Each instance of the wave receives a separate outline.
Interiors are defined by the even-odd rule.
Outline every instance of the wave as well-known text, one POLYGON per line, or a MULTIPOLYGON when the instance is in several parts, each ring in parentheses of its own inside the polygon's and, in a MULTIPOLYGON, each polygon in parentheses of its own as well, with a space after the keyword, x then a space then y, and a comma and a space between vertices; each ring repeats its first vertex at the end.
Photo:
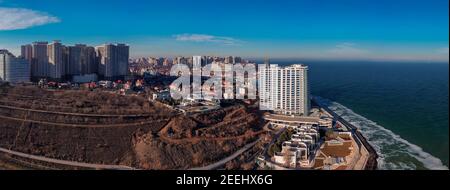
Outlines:
POLYGON ((357 127, 375 149, 379 155, 378 162, 378 169, 397 170, 411 170, 420 169, 443 170, 448 170, 448 167, 443 164, 441 160, 424 151, 421 147, 409 142, 393 132, 362 116, 354 112, 350 109, 337 102, 333 102, 327 99, 319 97, 315 97, 318 101, 327 105, 333 111, 347 121, 357 127))

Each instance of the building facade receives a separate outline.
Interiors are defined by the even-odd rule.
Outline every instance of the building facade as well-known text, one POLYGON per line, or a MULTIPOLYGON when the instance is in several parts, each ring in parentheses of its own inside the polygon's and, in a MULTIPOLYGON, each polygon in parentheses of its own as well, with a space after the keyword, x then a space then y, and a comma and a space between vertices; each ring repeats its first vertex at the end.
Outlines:
POLYGON ((125 77, 128 73, 129 57, 129 46, 124 44, 117 44, 116 47, 116 54, 117 54, 116 58, 117 58, 115 67, 114 72, 115 70, 114 75, 117 77, 121 77, 121 78, 125 77))
POLYGON ((310 106, 308 76, 307 77, 308 67, 304 65, 297 64, 286 67, 279 67, 278 65, 266 64, 259 66, 258 70, 260 106, 261 110, 270 110, 287 115, 299 115, 306 116, 309 114, 310 106))
POLYGON ((28 60, 25 59, 21 57, 15 57, 13 54, 6 50, 0 50, 0 81, 7 81, 13 83, 25 82, 29 82, 30 80, 30 69, 28 60))
POLYGON ((98 62, 97 64, 95 49, 92 47, 82 44, 76 44, 75 46, 71 46, 67 47, 68 72, 70 76, 77 76, 84 75, 93 74, 97 73, 98 69, 98 62))
POLYGON ((99 74, 102 78, 111 79, 114 77, 114 69, 116 57, 115 50, 115 46, 111 44, 104 44, 106 45, 98 46, 96 49, 98 62, 99 64, 99 74))
POLYGON ((32 56, 31 69, 31 73, 32 77, 47 77, 49 73, 48 70, 48 59, 47 52, 48 42, 34 42, 32 45, 32 56))
POLYGON ((97 61, 95 48, 90 46, 86 46, 84 49, 84 51, 82 61, 84 58, 85 62, 85 63, 83 67, 82 68, 82 73, 86 75, 97 74, 98 72, 98 63, 97 61))
POLYGON ((50 44, 47 42, 35 42, 30 45, 25 45, 21 46, 21 54, 25 59, 29 60, 32 79, 37 80, 43 78, 58 81, 63 81, 73 79, 75 75, 79 77, 96 75, 100 78, 110 80, 123 79, 129 74, 129 46, 124 44, 106 44, 96 48, 82 44, 77 44, 73 46, 65 46, 58 41, 55 41, 50 44))
POLYGON ((21 48, 21 57, 27 60, 28 60, 28 61, 31 65, 32 57, 32 45, 28 44, 26 45, 22 45, 21 48))
POLYGON ((47 49, 48 61, 48 73, 47 77, 51 78, 52 79, 61 80, 64 75, 65 75, 64 68, 65 63, 64 62, 64 46, 58 41, 54 41, 53 43, 48 45, 47 49))
POLYGON ((124 78, 128 74, 129 54, 129 46, 122 44, 116 44, 118 45, 110 44, 104 44, 104 45, 96 47, 97 58, 98 62, 98 72, 100 76, 106 79, 113 79, 124 78))

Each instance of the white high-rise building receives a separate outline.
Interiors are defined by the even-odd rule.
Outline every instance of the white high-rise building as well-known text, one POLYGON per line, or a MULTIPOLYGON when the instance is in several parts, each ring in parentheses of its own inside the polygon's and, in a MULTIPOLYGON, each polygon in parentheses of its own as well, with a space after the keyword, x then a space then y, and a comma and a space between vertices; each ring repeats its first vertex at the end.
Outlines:
POLYGON ((0 81, 7 81, 13 83, 25 82, 29 82, 30 80, 30 66, 29 61, 23 58, 20 58, 16 57, 8 51, 6 50, 0 50, 0 81))
POLYGON ((304 65, 297 64, 286 67, 280 67, 277 65, 264 64, 266 65, 260 65, 258 69, 259 79, 259 86, 260 108, 263 110, 272 110, 279 113, 289 115, 299 115, 308 116, 310 108, 309 89, 308 81, 307 77, 308 67, 304 65))

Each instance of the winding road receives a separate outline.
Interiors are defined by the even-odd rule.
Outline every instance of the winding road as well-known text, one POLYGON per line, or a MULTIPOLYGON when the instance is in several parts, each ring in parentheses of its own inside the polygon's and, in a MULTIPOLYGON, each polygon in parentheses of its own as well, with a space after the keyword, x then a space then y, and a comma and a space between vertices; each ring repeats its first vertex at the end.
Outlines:
POLYGON ((42 156, 37 156, 23 153, 10 150, 2 148, 0 148, 0 152, 20 157, 49 163, 70 166, 75 167, 90 168, 94 169, 111 170, 135 170, 135 168, 127 166, 119 165, 110 165, 98 164, 94 164, 79 162, 63 160, 56 159, 44 157, 42 156))
POLYGON ((193 168, 189 169, 192 170, 213 170, 217 169, 225 164, 230 161, 234 159, 243 153, 251 148, 259 142, 262 138, 259 138, 259 139, 251 143, 246 145, 231 155, 219 161, 209 165, 201 167, 193 168))

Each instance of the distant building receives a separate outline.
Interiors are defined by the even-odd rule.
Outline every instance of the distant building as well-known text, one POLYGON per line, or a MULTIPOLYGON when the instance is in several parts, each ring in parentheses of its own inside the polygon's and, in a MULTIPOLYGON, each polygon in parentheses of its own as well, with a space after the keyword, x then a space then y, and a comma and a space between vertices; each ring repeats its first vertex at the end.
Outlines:
POLYGON ((82 56, 82 60, 84 64, 82 64, 82 74, 97 74, 98 72, 98 63, 97 61, 95 48, 90 46, 86 46, 84 49, 82 56))
POLYGON ((21 46, 21 56, 30 62, 30 72, 33 80, 44 78, 52 80, 63 81, 74 78, 74 76, 78 76, 77 79, 84 78, 87 76, 94 76, 94 74, 100 78, 111 79, 113 80, 125 78, 129 72, 129 46, 124 44, 106 44, 95 48, 93 47, 82 44, 77 44, 73 46, 64 46, 59 41, 55 41, 50 44, 47 42, 35 42, 30 45, 25 45, 21 46))
POLYGON ((187 59, 183 57, 176 57, 173 62, 173 64, 187 64, 187 59))
POLYGON ((264 66, 260 66, 258 70, 259 76, 259 85, 260 107, 264 110, 272 110, 276 112, 288 115, 299 115, 308 116, 310 108, 309 89, 307 73, 309 71, 307 66, 298 64, 286 67, 280 67, 276 65, 265 64, 264 66))
POLYGON ((27 60, 28 60, 29 63, 31 63, 32 59, 32 45, 28 44, 26 45, 22 45, 21 48, 21 57, 27 60))
POLYGON ((110 50, 112 46, 106 44, 104 45, 95 47, 96 51, 98 66, 98 72, 101 77, 113 76, 112 75, 112 65, 111 61, 112 57, 112 50, 110 50))
POLYGON ((157 65, 162 66, 165 59, 166 58, 161 57, 157 59, 157 65))
POLYGON ((34 42, 32 45, 32 56, 31 69, 31 73, 32 77, 39 77, 39 78, 43 77, 47 77, 49 73, 48 70, 48 59, 47 52, 48 42, 34 42))
POLYGON ((129 55, 129 46, 124 44, 117 44, 116 47, 117 47, 116 51, 117 55, 117 63, 115 73, 114 73, 116 77, 125 77, 128 73, 129 55))
POLYGON ((68 71, 69 75, 74 76, 79 76, 92 74, 96 74, 98 71, 98 65, 96 57, 95 48, 81 44, 77 44, 74 46, 69 46, 68 49, 68 71))
POLYGON ((7 81, 12 83, 25 82, 29 82, 30 80, 30 69, 28 60, 25 59, 20 57, 20 58, 14 56, 13 54, 6 50, 0 50, 0 81, 7 81))
POLYGON ((68 46, 67 49, 68 56, 67 54, 68 60, 68 75, 74 76, 75 75, 82 75, 82 48, 85 46, 83 45, 77 45, 73 46, 68 46))
POLYGON ((240 57, 233 57, 233 64, 242 63, 242 58, 240 57))
POLYGON ((163 66, 168 66, 172 65, 172 62, 169 60, 171 59, 165 58, 163 62, 163 66))
POLYGON ((233 57, 231 56, 227 56, 229 57, 225 57, 224 63, 228 64, 232 64, 234 61, 233 57))
POLYGON ((63 75, 65 75, 64 68, 65 63, 64 62, 64 54, 65 54, 64 50, 64 46, 58 41, 54 41, 53 43, 48 45, 47 47, 48 63, 48 74, 47 76, 52 79, 61 80, 63 75))
POLYGON ((129 52, 129 46, 122 44, 116 44, 118 45, 110 44, 104 44, 104 45, 96 47, 96 51, 99 65, 98 66, 98 72, 100 76, 106 79, 111 79, 124 78, 128 74, 129 52))

